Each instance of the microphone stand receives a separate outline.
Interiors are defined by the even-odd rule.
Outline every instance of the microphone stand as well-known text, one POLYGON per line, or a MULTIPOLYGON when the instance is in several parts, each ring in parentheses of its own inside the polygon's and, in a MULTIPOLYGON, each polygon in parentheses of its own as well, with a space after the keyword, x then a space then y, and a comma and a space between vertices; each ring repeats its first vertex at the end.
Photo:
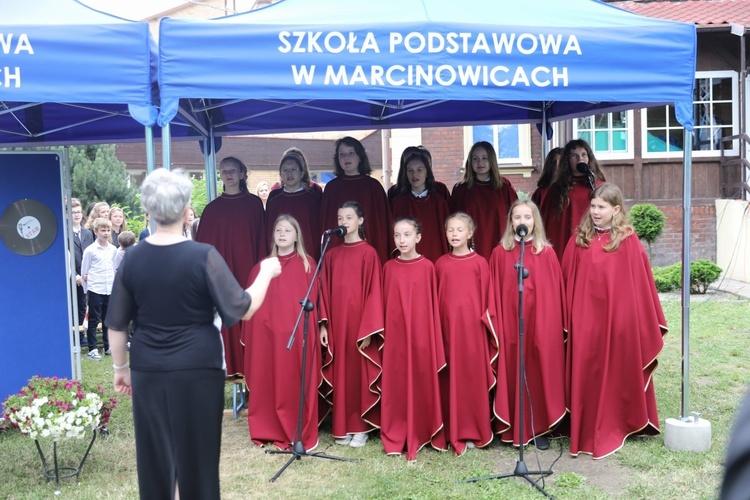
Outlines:
POLYGON ((576 166, 577 171, 583 174, 587 177, 587 180, 592 192, 596 189, 596 181, 595 176, 591 169, 590 169, 586 163, 581 162, 576 166))
POLYGON ((524 342, 523 288, 524 290, 523 280, 528 278, 528 270, 524 268, 525 232, 519 241, 520 259, 514 266, 517 271, 518 287, 519 294, 518 298, 519 344, 518 395, 519 432, 521 443, 519 443, 519 454, 514 472, 491 476, 469 479, 463 482, 475 482, 488 479, 498 479, 512 477, 521 477, 527 481, 546 497, 553 498, 539 483, 531 478, 532 475, 540 475, 541 479, 552 474, 552 470, 529 471, 524 461, 524 446, 523 442, 524 418, 524 385, 525 379, 524 342))
POLYGON ((300 302, 301 307, 287 344, 287 350, 291 349, 295 339, 297 328, 304 313, 301 372, 300 383, 298 416, 292 450, 266 450, 265 454, 286 454, 291 455, 287 462, 270 478, 269 482, 273 482, 296 460, 306 457, 320 458, 339 461, 357 462, 360 460, 328 455, 322 452, 309 453, 305 448, 301 440, 302 435, 304 409, 306 398, 307 348, 309 325, 309 313, 314 309, 314 305, 309 299, 322 265, 324 255, 327 250, 332 234, 328 233, 324 242, 321 254, 305 296, 300 302))

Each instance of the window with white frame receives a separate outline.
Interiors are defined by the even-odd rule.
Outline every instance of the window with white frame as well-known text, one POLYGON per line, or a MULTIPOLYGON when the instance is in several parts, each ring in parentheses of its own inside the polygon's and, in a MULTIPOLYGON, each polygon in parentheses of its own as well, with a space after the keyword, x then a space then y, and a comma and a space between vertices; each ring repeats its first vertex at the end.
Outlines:
MULTIPOLYGON (((738 119, 736 102, 738 98, 738 82, 737 73, 733 71, 715 71, 711 72, 697 72, 693 100, 693 117, 694 121, 693 140, 694 156, 710 156, 719 154, 721 146, 721 138, 737 134, 738 119)), ((683 150, 684 130, 676 119, 673 105, 645 109, 642 115, 644 135, 643 157, 681 156, 683 150)), ((738 154, 738 148, 736 141, 724 143, 725 152, 729 154, 738 154)))
POLYGON ((573 137, 585 140, 591 147, 597 159, 628 159, 633 158, 633 142, 632 111, 622 111, 605 114, 601 114, 575 119, 573 125, 573 137))
POLYGON ((465 149, 465 156, 473 144, 480 141, 486 141, 493 145, 497 153, 499 166, 522 165, 531 165, 530 140, 530 129, 528 124, 501 124, 496 125, 483 125, 464 127, 465 149))

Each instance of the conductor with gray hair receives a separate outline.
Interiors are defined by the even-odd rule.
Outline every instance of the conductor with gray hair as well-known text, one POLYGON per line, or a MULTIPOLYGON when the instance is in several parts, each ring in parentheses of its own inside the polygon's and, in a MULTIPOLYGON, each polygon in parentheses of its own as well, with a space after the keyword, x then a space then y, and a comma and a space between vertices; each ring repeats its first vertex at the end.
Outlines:
POLYGON ((270 280, 282 273, 278 258, 265 259, 261 264, 260 274, 248 288, 243 290, 216 249, 210 245, 189 240, 182 235, 183 220, 190 203, 192 184, 181 172, 158 169, 147 177, 141 188, 141 203, 156 224, 156 232, 126 253, 115 279, 106 322, 110 329, 115 391, 132 396, 139 489, 141 498, 220 499, 219 465, 225 374, 222 339, 213 319, 217 311, 224 325, 232 325, 243 319, 249 319, 263 302, 270 280), (133 329, 129 358, 127 350, 127 332, 132 323, 133 329))

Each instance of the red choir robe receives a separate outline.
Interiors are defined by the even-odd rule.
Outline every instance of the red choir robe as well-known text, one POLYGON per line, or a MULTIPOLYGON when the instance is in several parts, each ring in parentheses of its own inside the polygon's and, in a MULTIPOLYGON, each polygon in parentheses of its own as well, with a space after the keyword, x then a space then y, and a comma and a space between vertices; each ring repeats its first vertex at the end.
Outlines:
POLYGON ((493 368, 498 355, 497 320, 494 310, 489 267, 486 260, 474 251, 464 256, 449 254, 442 256, 435 265, 438 284, 438 299, 444 347, 447 365, 445 376, 441 380, 441 391, 443 414, 448 439, 455 454, 460 455, 465 451, 468 440, 480 448, 489 444, 493 438, 491 419, 490 393, 497 383, 493 368))
POLYGON ((493 189, 491 181, 483 182, 475 180, 472 189, 467 189, 466 184, 462 182, 454 186, 451 198, 451 212, 462 211, 473 217, 476 229, 474 233, 475 251, 486 259, 490 258, 493 248, 499 243, 506 226, 507 217, 510 207, 518 198, 515 190, 509 180, 503 176, 503 186, 498 190, 493 189))
POLYGON ((653 279, 650 264, 637 236, 632 234, 624 239, 615 252, 605 252, 602 247, 610 241, 608 230, 597 234, 586 249, 576 246, 574 237, 570 239, 562 265, 565 282, 568 313, 568 337, 566 371, 570 417, 570 453, 575 456, 579 453, 593 454, 593 458, 602 458, 621 448, 627 436, 637 433, 654 435, 660 432, 652 375, 657 365, 657 357, 663 346, 663 336, 667 331, 666 322, 653 279))
POLYGON ((524 361, 528 389, 524 394, 523 436, 520 435, 519 394, 519 333, 518 310, 519 292, 517 271, 514 266, 520 260, 520 245, 508 252, 500 245, 493 250, 490 263, 496 308, 501 311, 500 355, 496 371, 505 373, 506 385, 499 385, 495 395, 494 410, 496 414, 512 415, 510 427, 495 429, 501 434, 500 439, 516 446, 530 442, 534 435, 539 436, 550 432, 566 415, 565 385, 564 304, 564 288, 560 265, 552 248, 546 246, 538 255, 532 252, 533 246, 527 241, 524 248, 524 268, 530 272, 524 283, 523 303, 524 323, 524 361))
POLYGON ((391 205, 394 221, 402 217, 411 217, 417 220, 421 226, 421 239, 416 248, 418 252, 434 263, 441 256, 446 254, 449 250, 445 230, 445 222, 450 214, 450 209, 445 199, 435 193, 429 193, 425 197, 419 198, 410 193, 396 196, 391 205))
MULTIPOLYGON (((562 262, 565 249, 569 239, 580 224, 582 218, 589 211, 591 190, 586 178, 573 178, 573 188, 568 192, 569 204, 560 212, 556 188, 554 184, 546 189, 546 193, 540 199, 539 209, 548 240, 551 244, 560 262, 562 262)), ((601 181, 597 181, 596 186, 603 184, 601 181)))
POLYGON ((439 373, 446 365, 438 308, 436 277, 433 264, 423 256, 410 260, 394 259, 386 263, 383 269, 385 317, 385 338, 383 347, 382 404, 381 438, 386 454, 400 454, 406 451, 406 460, 415 460, 418 451, 428 443, 438 450, 447 450, 441 408, 439 373))
POLYGON ((337 438, 344 438, 346 434, 367 432, 380 427, 380 396, 379 383, 382 370, 380 349, 382 345, 383 319, 383 304, 381 266, 377 253, 366 241, 345 243, 325 253, 321 274, 320 320, 327 322, 328 346, 324 352, 323 369, 324 387, 322 393, 333 407, 332 435, 337 438), (370 345, 360 350, 359 342, 370 336, 370 345))
MULTIPOLYGON (((364 228, 366 241, 376 250, 381 263, 387 261, 390 252, 393 248, 392 222, 390 209, 383 186, 376 180, 367 175, 359 175, 351 176, 341 175, 333 179, 326 184, 323 194, 321 212, 322 230, 338 227, 338 210, 342 204, 348 201, 356 201, 362 206, 365 216, 364 228)), ((339 246, 344 240, 339 238, 335 237, 331 239, 330 247, 339 246)))
MULTIPOLYGON (((223 194, 208 204, 203 211, 195 240, 213 245, 222 256, 240 285, 244 288, 250 286, 249 276, 256 263, 267 256, 267 248, 264 207, 259 197, 248 193, 241 193, 236 195, 223 194)), ((242 375, 244 360, 240 342, 241 330, 241 322, 231 327, 221 329, 224 346, 227 376, 242 375)))
MULTIPOLYGON (((446 202, 450 202, 450 193, 446 185, 442 182, 435 180, 435 193, 444 198, 446 202)), ((388 188, 387 193, 388 201, 392 204, 394 198, 399 195, 398 190, 398 186, 394 184, 388 188)))
POLYGON ((305 246, 305 252, 317 262, 320 255, 321 224, 320 219, 321 196, 316 191, 305 189, 292 193, 286 192, 282 190, 275 191, 279 194, 269 198, 266 207, 266 217, 268 232, 267 240, 270 247, 272 241, 275 221, 281 215, 290 215, 298 221, 305 246))
MULTIPOLYGON (((288 341, 301 307, 299 301, 305 296, 317 263, 308 257, 309 271, 305 271, 303 261, 295 251, 288 255, 279 256, 282 268, 281 275, 271 281, 263 304, 250 320, 242 322, 242 340, 245 347, 245 376, 250 395, 248 403, 248 422, 251 439, 256 444, 272 443, 281 449, 291 449, 290 444, 297 440, 296 431, 299 409, 302 366, 304 315, 298 326, 291 351, 286 348, 288 341)), ((321 353, 318 326, 317 287, 312 288, 310 299, 316 307, 309 313, 305 378, 305 399, 301 440, 306 450, 314 448, 318 442, 318 391, 321 384, 321 353)), ((256 264, 249 279, 254 280, 260 269, 260 264, 256 264)))
POLYGON ((537 188, 532 194, 531 199, 538 207, 542 207, 541 206, 549 191, 549 187, 545 187, 541 188, 537 188))

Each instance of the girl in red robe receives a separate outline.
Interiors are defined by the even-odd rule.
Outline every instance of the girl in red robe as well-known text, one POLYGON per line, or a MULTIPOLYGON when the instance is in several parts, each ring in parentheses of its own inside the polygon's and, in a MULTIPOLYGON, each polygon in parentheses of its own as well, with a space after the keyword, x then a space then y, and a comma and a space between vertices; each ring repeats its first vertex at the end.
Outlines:
POLYGON ((438 300, 444 347, 447 365, 445 376, 441 380, 441 390, 443 414, 448 440, 454 453, 460 456, 468 447, 486 447, 493 439, 491 416, 490 394, 496 383, 494 367, 498 353, 498 343, 489 268, 486 260, 469 247, 469 242, 473 235, 474 221, 465 213, 459 212, 450 216, 445 223, 446 238, 453 251, 441 257, 435 264, 438 286, 438 300))
POLYGON ((544 193, 534 193, 534 199, 539 201, 539 208, 549 241, 560 262, 569 239, 581 222, 582 218, 588 211, 590 196, 592 190, 585 174, 578 172, 577 167, 578 163, 585 163, 595 176, 595 185, 601 185, 605 180, 604 175, 598 164, 593 152, 587 142, 580 139, 568 141, 562 153, 557 179, 551 183, 544 193))
POLYGON ((463 180, 454 186, 450 201, 452 212, 463 211, 473 218, 476 224, 475 243, 475 250, 486 259, 490 257, 492 250, 498 243, 504 231, 508 212, 510 207, 518 198, 515 190, 508 179, 500 175, 495 149, 490 143, 482 141, 474 144, 471 149, 465 163, 463 180))
POLYGON ((595 459, 605 457, 622 447, 627 436, 635 433, 652 435, 659 434, 658 416, 652 376, 667 328, 647 256, 625 213, 622 193, 616 185, 604 183, 592 193, 589 211, 575 235, 568 244, 562 266, 566 289, 566 300, 568 311, 567 382, 570 414, 570 453, 575 456, 579 453, 592 454, 595 459))
POLYGON ((448 252, 448 247, 444 232, 444 223, 450 212, 448 202, 442 196, 437 193, 434 175, 431 167, 430 156, 423 150, 417 150, 403 155, 399 171, 397 187, 397 194, 391 203, 391 207, 394 218, 411 217, 418 221, 421 227, 421 239, 417 246, 417 252, 423 255, 432 262, 436 262, 438 258, 448 252))
POLYGON ((563 148, 559 147, 554 147, 546 156, 542 171, 537 183, 537 188, 532 195, 531 200, 539 207, 547 193, 550 185, 556 180, 559 173, 560 161, 563 152, 563 148))
POLYGON ((490 265, 497 310, 501 310, 502 323, 500 338, 500 355, 496 371, 504 372, 507 385, 498 385, 495 396, 494 407, 495 415, 510 415, 511 426, 499 429, 501 439, 516 446, 525 445, 533 439, 537 448, 544 449, 550 447, 546 435, 566 416, 565 386, 564 307, 564 290, 561 270, 556 255, 547 241, 538 208, 531 200, 519 200, 511 207, 505 232, 500 244, 493 250, 490 265), (518 275, 515 266, 520 260, 520 244, 524 244, 524 267, 528 272, 528 278, 524 280, 523 308, 524 318, 524 363, 525 367, 523 436, 520 434, 519 389, 519 298, 518 275), (522 243, 515 231, 522 223, 527 229, 527 236, 522 243))
MULTIPOLYGON (((336 177, 326 184, 323 194, 321 209, 322 230, 337 227, 338 208, 348 200, 357 201, 367 215, 364 227, 370 245, 376 250, 381 262, 385 262, 389 257, 389 253, 392 248, 389 230, 391 223, 391 214, 385 191, 381 183, 371 177, 372 168, 363 145, 356 138, 346 136, 336 141, 334 161, 336 177)), ((331 239, 331 247, 338 246, 341 240, 331 239)))
MULTIPOLYGON (((317 262, 320 256, 321 223, 320 219, 321 199, 321 194, 319 190, 312 187, 306 159, 302 151, 296 148, 290 148, 282 156, 279 167, 279 171, 282 181, 283 187, 272 192, 266 204, 266 221, 274 221, 282 214, 292 215, 299 223, 305 245, 305 252, 317 262)), ((273 240, 273 228, 269 228, 269 241, 273 240)))
MULTIPOLYGON (((195 238, 196 241, 213 245, 224 259, 240 285, 246 288, 250 283, 248 279, 255 264, 267 256, 267 245, 264 207, 259 197, 248 192, 247 183, 247 167, 236 157, 226 157, 220 162, 219 171, 224 190, 223 194, 211 202, 204 208, 195 238)), ((226 368, 228 378, 242 378, 244 359, 243 349, 240 342, 241 332, 241 322, 227 328, 221 327, 221 333, 224 345, 226 368)))
POLYGON ((438 374, 446 366, 438 309, 436 277, 433 264, 415 250, 420 238, 419 223, 413 219, 401 218, 394 224, 394 242, 400 253, 398 258, 388 261, 384 266, 385 339, 383 349, 382 402, 382 417, 381 438, 386 454, 400 454, 405 451, 407 460, 416 460, 417 452, 428 443, 437 450, 446 450, 440 399, 440 386, 438 374))
POLYGON ((380 350, 383 328, 383 302, 380 260, 375 249, 363 240, 365 217, 364 211, 358 203, 349 201, 343 204, 338 213, 338 224, 347 228, 344 243, 328 252, 324 257, 321 275, 321 293, 320 332, 322 345, 326 347, 324 354, 323 375, 327 388, 323 394, 333 406, 332 434, 336 439, 336 444, 357 447, 365 446, 369 433, 380 426, 380 393, 378 385, 382 369, 380 350))
MULTIPOLYGON (((294 345, 290 351, 286 346, 300 310, 300 301, 307 292, 316 264, 305 252, 304 239, 298 222, 291 216, 283 215, 275 220, 272 256, 278 256, 282 269, 281 275, 269 285, 264 303, 251 319, 243 323, 242 338, 245 349, 245 375, 250 394, 248 406, 248 422, 251 439, 257 445, 271 443, 282 449, 291 449, 290 444, 300 439, 307 451, 316 448, 318 441, 318 391, 321 381, 321 364, 317 315, 317 307, 309 313, 305 383, 305 402, 303 410, 302 436, 295 436, 298 417, 302 367, 303 321, 299 322, 294 345)), ((317 306, 317 286, 313 287, 310 299, 317 306)), ((254 280, 261 268, 258 263, 251 273, 250 281, 254 280)))

